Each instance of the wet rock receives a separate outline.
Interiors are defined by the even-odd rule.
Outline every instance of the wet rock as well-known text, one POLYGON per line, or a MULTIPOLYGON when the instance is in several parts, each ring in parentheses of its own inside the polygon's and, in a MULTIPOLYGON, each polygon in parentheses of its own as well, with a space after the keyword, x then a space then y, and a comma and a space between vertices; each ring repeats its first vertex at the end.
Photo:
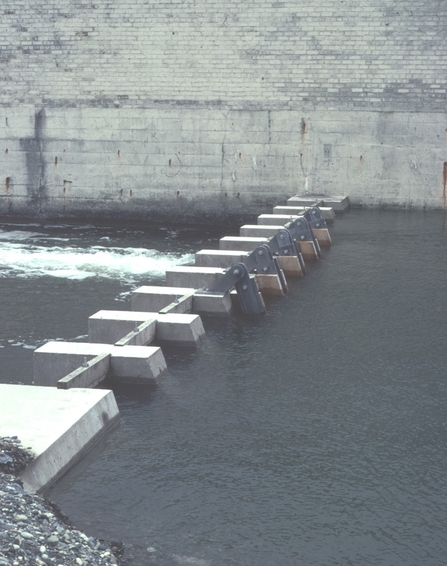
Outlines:
POLYGON ((43 498, 31 495, 25 491, 17 474, 33 459, 30 451, 22 447, 18 437, 0 438, 0 566, 17 566, 28 565, 47 566, 53 565, 74 566, 108 566, 123 565, 122 554, 123 548, 120 543, 109 543, 91 538, 76 529, 58 507, 43 498))

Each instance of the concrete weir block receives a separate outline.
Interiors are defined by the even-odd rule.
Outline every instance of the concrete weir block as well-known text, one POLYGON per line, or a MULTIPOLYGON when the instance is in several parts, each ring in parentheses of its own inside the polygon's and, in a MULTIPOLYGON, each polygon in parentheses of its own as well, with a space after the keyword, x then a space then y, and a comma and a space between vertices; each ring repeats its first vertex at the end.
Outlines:
POLYGON ((269 241, 269 237, 249 237, 231 236, 227 236, 220 239, 219 244, 220 249, 224 250, 247 251, 248 252, 252 251, 260 245, 265 244, 269 241))
MULTIPOLYGON (((142 286, 132 292, 132 310, 139 311, 158 312, 177 300, 190 293, 194 292, 194 288, 167 287, 153 286, 142 286)), ((181 308, 175 312, 183 313, 192 311, 192 297, 190 300, 182 303, 181 308)))
POLYGON ((279 231, 285 228, 278 221, 276 225, 245 225, 240 228, 240 237, 259 237, 270 238, 276 235, 279 231))
POLYGON ((348 211, 350 207, 350 202, 348 196, 334 196, 330 197, 323 197, 323 201, 325 206, 329 206, 333 208, 336 213, 343 213, 348 211))
POLYGON ((155 385, 163 375, 167 369, 166 363, 161 348, 148 346, 116 346, 109 344, 98 344, 52 341, 35 350, 33 358, 35 385, 56 386, 58 381, 83 365, 84 357, 89 361, 102 354, 111 354, 110 362, 111 366, 110 378, 119 382, 155 385))
POLYGON ((101 310, 89 318, 89 338, 91 342, 109 343, 113 344, 117 342, 137 325, 153 318, 154 322, 154 335, 159 341, 186 345, 196 345, 203 339, 205 332, 200 316, 196 314, 166 314, 132 311, 115 311, 101 310))
POLYGON ((221 316, 227 316, 231 314, 232 310, 232 302, 229 293, 225 294, 220 294, 202 293, 198 290, 193 297, 193 308, 194 312, 204 315, 221 316))
MULTIPOLYGON (((273 215, 299 215, 305 212, 310 207, 300 206, 276 206, 273 210, 273 215)), ((331 207, 323 207, 319 206, 322 218, 328 223, 334 222, 335 218, 335 210, 331 207)))
POLYGON ((239 262, 242 262, 247 256, 249 252, 233 250, 200 250, 195 255, 195 260, 196 266, 207 267, 211 267, 228 268, 239 262))
POLYGON ((174 267, 166 271, 166 282, 167 286, 180 287, 192 287, 196 289, 206 288, 207 289, 213 285, 224 273, 225 269, 210 267, 181 266, 177 267, 174 267))
POLYGON ((292 206, 303 206, 308 207, 319 206, 323 206, 323 199, 315 196, 295 195, 287 200, 287 205, 292 206))
POLYGON ((36 458, 26 467, 21 476, 25 488, 31 492, 42 491, 51 485, 79 460, 98 439, 109 430, 119 420, 119 411, 112 391, 99 389, 72 389, 65 391, 54 388, 31 386, 0 384, 0 436, 18 436, 24 447, 30 447, 36 458))

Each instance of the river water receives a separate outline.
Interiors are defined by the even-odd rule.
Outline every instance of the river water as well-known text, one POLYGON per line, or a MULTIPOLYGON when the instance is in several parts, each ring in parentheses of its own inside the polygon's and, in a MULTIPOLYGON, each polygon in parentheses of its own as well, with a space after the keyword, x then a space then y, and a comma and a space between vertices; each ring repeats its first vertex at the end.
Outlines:
MULTIPOLYGON (((170 372, 156 390, 116 388, 115 392, 122 416, 120 424, 47 494, 87 534, 125 542, 132 565, 264 566, 339 565, 440 566, 447 557, 447 417, 446 323, 447 309, 447 233, 442 212, 353 211, 337 220, 331 231, 334 244, 308 271, 303 281, 291 281, 288 295, 268 302, 268 313, 261 317, 233 316, 230 320, 204 319, 207 337, 198 350, 164 350, 170 372)), ((130 291, 142 284, 161 283, 167 266, 191 261, 194 250, 216 246, 217 238, 231 230, 207 231, 2 223, 0 227, 0 313, 0 382, 32 382, 32 350, 47 339, 85 340, 88 316, 101 309, 128 309, 130 291)))

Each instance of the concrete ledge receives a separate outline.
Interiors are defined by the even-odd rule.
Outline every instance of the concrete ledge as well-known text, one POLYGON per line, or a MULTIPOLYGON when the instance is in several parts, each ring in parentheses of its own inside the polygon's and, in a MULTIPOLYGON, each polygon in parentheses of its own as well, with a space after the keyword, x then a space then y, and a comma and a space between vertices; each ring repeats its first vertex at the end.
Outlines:
MULTIPOLYGON (((147 286, 143 286, 132 292, 132 310, 139 311, 158 312, 169 305, 177 299, 179 299, 188 293, 192 293, 196 289, 189 287, 187 288, 171 287, 147 286)), ((182 306, 183 310, 179 310, 176 312, 191 312, 192 308, 192 298, 189 303, 182 306)))
POLYGON ((57 388, 61 389, 80 388, 93 388, 106 379, 110 371, 111 364, 110 361, 110 354, 101 354, 73 372, 61 379, 57 383, 57 388))
POLYGON ((312 195, 306 196, 295 195, 287 200, 287 205, 294 206, 303 206, 308 207, 319 206, 323 206, 323 199, 312 195))
POLYGON ((249 252, 233 250, 200 250, 195 255, 195 260, 196 266, 207 267, 211 267, 228 268, 239 262, 243 262, 243 260, 247 258, 249 252))
POLYGON ((259 245, 267 243, 270 239, 267 237, 250 237, 232 236, 228 236, 220 239, 219 244, 220 250, 227 250, 246 251, 250 252, 257 248, 259 245))
POLYGON ((207 289, 213 285, 224 273, 224 269, 211 267, 195 267, 179 266, 166 271, 166 282, 168 286, 179 287, 192 287, 196 289, 206 288, 207 289))
POLYGON ((30 447, 36 459, 28 465, 21 475, 25 489, 31 492, 42 491, 53 483, 78 461, 98 439, 116 423, 120 416, 113 392, 106 390, 82 389, 73 389, 66 391, 45 387, 0 384, 0 436, 18 436, 25 447, 30 447))
POLYGON ((299 215, 296 214, 292 215, 267 214, 266 214, 261 214, 257 219, 258 225, 265 226, 272 226, 270 225, 276 226, 280 224, 284 226, 289 223, 298 218, 299 215))
POLYGON ((201 314, 201 315, 224 316, 229 316, 232 311, 232 302, 229 294, 204 294, 197 291, 193 298, 193 311, 201 314))
POLYGON ((89 338, 91 342, 109 343, 114 344, 125 334, 137 325, 143 323, 149 318, 154 320, 154 337, 163 342, 187 345, 196 345, 203 339, 205 332, 199 314, 182 314, 170 313, 164 314, 133 311, 114 311, 102 310, 89 317, 89 338))
POLYGON ((119 382, 155 385, 167 369, 163 353, 159 347, 143 346, 116 346, 109 344, 98 344, 52 341, 35 350, 33 358, 34 370, 34 378, 36 385, 55 386, 58 381, 83 365, 84 357, 89 361, 101 354, 111 354, 111 369, 110 378, 119 382))
MULTIPOLYGON (((284 215, 299 215, 309 209, 309 207, 301 206, 276 206, 273 210, 273 214, 284 215)), ((335 218, 335 210, 331 207, 326 207, 318 206, 320 211, 323 219, 328 223, 330 222, 334 222, 335 218)))
POLYGON ((240 228, 240 237, 261 237, 270 238, 276 235, 278 231, 283 229, 285 227, 278 222, 277 225, 245 225, 240 228))

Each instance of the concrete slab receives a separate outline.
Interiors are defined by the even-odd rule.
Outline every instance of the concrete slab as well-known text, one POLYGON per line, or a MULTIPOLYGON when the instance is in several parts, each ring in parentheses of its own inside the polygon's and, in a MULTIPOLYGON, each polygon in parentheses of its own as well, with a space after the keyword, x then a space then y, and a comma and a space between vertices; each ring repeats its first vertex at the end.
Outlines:
POLYGON ((258 226, 259 225, 267 226, 271 225, 275 226, 280 224, 283 226, 289 223, 298 218, 297 214, 286 215, 272 214, 263 214, 257 217, 258 226))
POLYGON ((350 202, 348 196, 334 196, 330 197, 323 197, 324 205, 332 207, 336 213, 343 213, 348 211, 350 207, 350 202))
POLYGON ((205 294, 198 291, 193 298, 193 311, 202 315, 219 316, 229 316, 232 311, 232 302, 229 294, 221 295, 223 294, 205 294))
MULTIPOLYGON (((132 292, 132 310, 139 311, 158 312, 169 305, 177 299, 179 299, 185 295, 194 291, 195 289, 190 287, 186 288, 174 287, 146 286, 142 286, 132 292)), ((190 301, 182 305, 181 309, 176 312, 191 312, 192 308, 192 298, 190 301)))
POLYGON ((249 252, 233 250, 205 250, 207 249, 198 251, 195 255, 195 260, 196 266, 207 267, 211 267, 228 268, 239 262, 243 261, 248 256, 249 252))
POLYGON ((110 354, 101 354, 72 372, 57 382, 57 388, 61 389, 82 388, 94 388, 107 378, 109 375, 111 368, 110 354))
POLYGON ((213 285, 224 273, 225 269, 211 267, 180 266, 174 267, 166 271, 166 282, 168 286, 177 287, 192 287, 196 289, 206 288, 207 289, 213 285))
POLYGON ((94 443, 116 423, 119 418, 119 413, 113 392, 106 390, 84 389, 73 389, 65 391, 54 388, 31 386, 0 384, 0 436, 18 436, 24 447, 30 447, 36 459, 28 465, 21 475, 25 489, 31 492, 43 491, 58 479, 82 457, 94 443))
POLYGON ((101 354, 111 354, 111 379, 121 383, 129 383, 155 385, 167 370, 166 362, 160 347, 147 346, 116 346, 109 344, 99 344, 52 341, 35 350, 33 358, 35 385, 55 386, 60 379, 82 366, 85 358, 89 361, 101 354))
MULTIPOLYGON (((276 206, 273 210, 273 214, 286 215, 298 215, 304 212, 309 209, 309 207, 303 206, 276 206)), ((324 220, 328 223, 334 222, 335 218, 335 210, 331 207, 325 207, 319 206, 319 209, 324 220)))
POLYGON ((202 322, 198 314, 182 314, 170 313, 166 314, 132 311, 116 311, 102 310, 89 317, 89 338, 91 342, 108 343, 113 344, 133 329, 137 325, 142 323, 149 319, 154 319, 155 335, 157 340, 174 344, 181 344, 191 346, 195 346, 204 338, 205 332, 202 322))
POLYGON ((240 236, 253 238, 254 237, 259 237, 270 238, 276 235, 278 231, 284 229, 284 226, 278 222, 277 225, 269 225, 265 226, 261 225, 245 225, 240 228, 240 236))
POLYGON ((304 195, 295 195, 287 200, 287 205, 294 206, 304 206, 308 207, 317 206, 323 206, 323 199, 315 196, 309 195, 310 196, 304 195))
POLYGON ((219 246, 221 250, 227 250, 246 251, 250 252, 257 248, 259 245, 267 243, 269 241, 269 237, 251 237, 231 236, 227 236, 219 239, 219 246))

